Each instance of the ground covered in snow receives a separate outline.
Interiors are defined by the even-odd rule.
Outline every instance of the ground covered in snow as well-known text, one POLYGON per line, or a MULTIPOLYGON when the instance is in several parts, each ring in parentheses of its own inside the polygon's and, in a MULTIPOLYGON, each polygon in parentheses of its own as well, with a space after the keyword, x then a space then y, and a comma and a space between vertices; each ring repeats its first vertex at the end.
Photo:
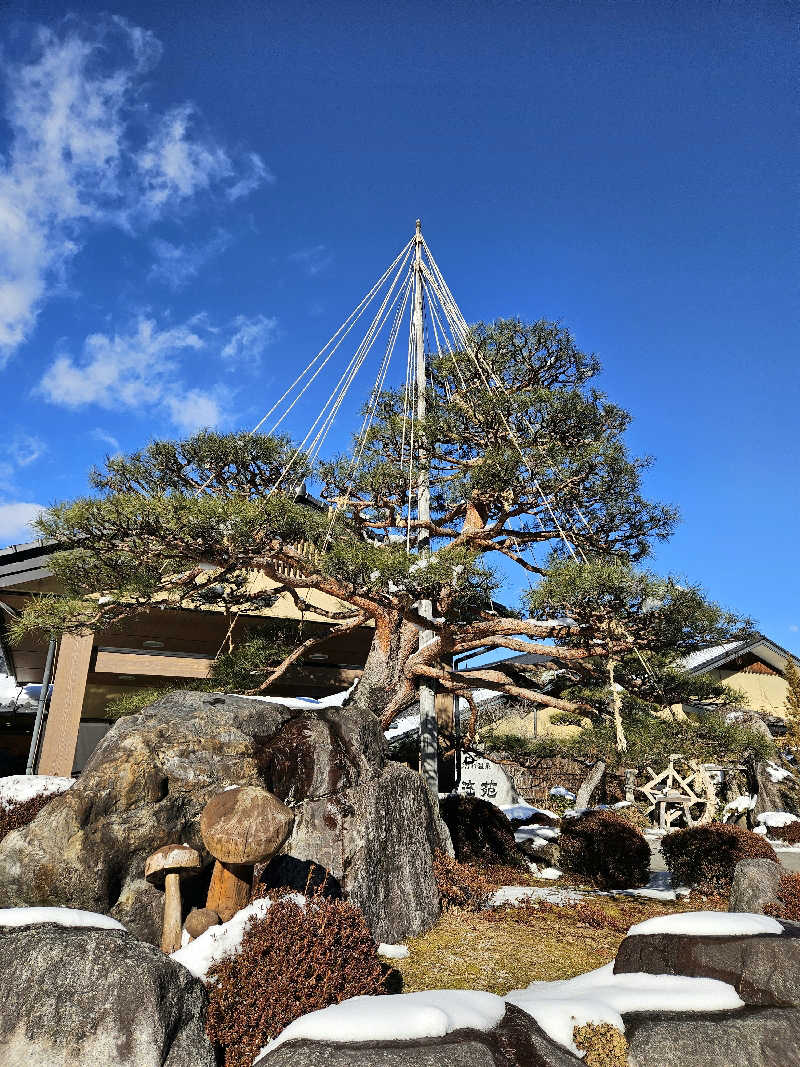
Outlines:
POLYGON ((39 796, 54 795, 65 791, 74 783, 75 779, 48 775, 12 775, 0 778, 0 805, 18 804, 39 796))

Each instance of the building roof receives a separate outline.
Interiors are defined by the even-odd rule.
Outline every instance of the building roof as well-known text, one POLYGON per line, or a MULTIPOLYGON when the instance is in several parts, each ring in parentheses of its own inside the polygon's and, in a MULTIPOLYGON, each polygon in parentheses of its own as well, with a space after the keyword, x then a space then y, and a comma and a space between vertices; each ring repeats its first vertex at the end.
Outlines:
POLYGON ((0 589, 50 577, 52 573, 48 565, 48 557, 56 551, 59 545, 54 541, 39 540, 22 544, 13 545, 0 550, 0 589))
POLYGON ((693 675, 722 668, 746 653, 750 653, 761 659, 779 672, 783 673, 787 660, 791 659, 800 667, 800 659, 759 632, 742 639, 714 646, 692 653, 684 658, 682 662, 683 667, 693 675))

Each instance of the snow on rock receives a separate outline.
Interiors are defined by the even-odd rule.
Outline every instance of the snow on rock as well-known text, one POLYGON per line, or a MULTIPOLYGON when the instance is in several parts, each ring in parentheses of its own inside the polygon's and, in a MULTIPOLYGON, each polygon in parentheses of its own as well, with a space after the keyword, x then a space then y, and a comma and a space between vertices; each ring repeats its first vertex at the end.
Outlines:
POLYGON ((556 880, 562 877, 563 872, 556 868, 552 867, 546 867, 542 868, 531 862, 529 865, 530 872, 537 878, 547 880, 556 880))
POLYGON ((534 807, 524 802, 521 802, 516 804, 501 806, 501 809, 509 820, 526 820, 538 815, 544 816, 554 819, 559 819, 558 815, 550 810, 534 807))
POLYGON ((0 805, 18 804, 40 796, 60 794, 70 788, 75 782, 74 778, 45 775, 21 775, 17 774, 0 778, 0 805))
POLYGON ((389 959, 406 959, 409 955, 409 950, 407 946, 402 944, 391 945, 384 943, 378 945, 377 951, 379 955, 389 959))
POLYGON ((747 811, 754 809, 758 798, 754 795, 743 794, 728 802, 724 807, 720 818, 724 821, 729 813, 734 813, 741 814, 747 811))
POLYGON ((536 824, 530 825, 518 828, 514 833, 515 840, 519 843, 526 840, 531 840, 535 844, 545 844, 550 841, 557 839, 560 835, 560 829, 556 827, 547 826, 536 824))
POLYGON ((18 907, 18 908, 0 908, 0 927, 20 927, 43 924, 53 924, 66 927, 90 927, 125 931, 125 927, 119 922, 109 916, 84 910, 61 907, 18 907))
POLYGON ((786 826, 793 822, 800 821, 797 816, 785 811, 767 811, 757 815, 757 822, 767 827, 771 827, 778 828, 786 826))
POLYGON ((311 708, 342 707, 348 697, 352 694, 357 683, 357 681, 346 690, 319 699, 311 697, 299 697, 295 698, 281 697, 259 696, 247 694, 241 694, 249 699, 278 704, 293 710, 307 710, 311 708))
MULTIPOLYGON (((253 919, 263 918, 272 903, 269 897, 256 900, 238 912, 227 922, 211 927, 194 940, 172 953, 171 958, 185 967, 197 978, 205 980, 211 968, 225 958, 237 954, 247 925, 253 919)), ((301 905, 305 905, 305 897, 299 894, 292 894, 291 898, 301 905)))
POLYGON ((790 777, 794 777, 791 771, 785 768, 783 768, 771 761, 766 763, 766 771, 773 783, 779 783, 790 777))
POLYGON ((261 1051, 259 1056, 271 1051, 287 1041, 303 1038, 316 1041, 341 1042, 408 1040, 441 1037, 455 1030, 468 1027, 487 1032, 497 1026, 505 1013, 504 999, 488 992, 465 990, 432 990, 385 996, 358 996, 299 1017, 261 1051))
POLYGON ((511 991, 505 999, 530 1014, 552 1039, 580 1055, 573 1041, 573 1027, 589 1023, 609 1023, 624 1032, 623 1012, 687 1011, 698 1012, 734 1010, 743 1007, 743 1002, 732 986, 714 979, 667 975, 633 974, 613 974, 613 961, 603 967, 568 980, 549 982, 535 982, 525 989, 511 991))
POLYGON ((783 927, 779 921, 766 915, 744 912, 731 912, 697 911, 658 916, 634 925, 628 931, 628 936, 660 934, 676 934, 694 936, 751 936, 769 934, 783 934, 783 927))
POLYGON ((569 801, 574 801, 576 798, 576 794, 562 786, 555 786, 549 790, 549 795, 555 797, 559 797, 569 801))
POLYGON ((36 701, 31 694, 27 691, 27 687, 22 687, 18 685, 14 678, 0 671, 0 707, 15 707, 19 710, 25 709, 32 710, 36 705, 36 701))

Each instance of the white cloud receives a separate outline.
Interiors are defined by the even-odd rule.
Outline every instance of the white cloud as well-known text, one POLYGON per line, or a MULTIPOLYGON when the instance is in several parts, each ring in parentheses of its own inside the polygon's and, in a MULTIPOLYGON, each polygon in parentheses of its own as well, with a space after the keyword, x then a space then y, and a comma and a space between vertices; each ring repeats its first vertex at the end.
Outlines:
POLYGON ((115 455, 121 452, 120 442, 111 434, 99 427, 92 429, 91 437, 106 445, 112 450, 115 455))
POLYGON ((43 440, 37 436, 24 433, 20 433, 13 438, 8 450, 13 460, 18 467, 25 467, 36 461, 47 450, 47 446, 43 440))
POLYGON ((791 624, 788 629, 792 632, 800 632, 800 626, 795 624, 791 624))
POLYGON ((29 525, 44 509, 42 505, 28 502, 0 502, 0 544, 21 543, 36 538, 36 533, 29 525))
POLYGON ((192 245, 177 245, 161 238, 154 239, 151 246, 156 257, 156 261, 151 268, 149 277, 153 280, 166 282, 170 287, 177 289, 189 282, 210 261, 231 245, 232 235, 220 229, 215 236, 205 243, 192 245))
POLYGON ((26 59, 6 66, 6 113, 11 145, 0 167, 0 361, 30 336, 43 300, 64 275, 90 224, 113 224, 134 231, 169 212, 185 208, 201 194, 219 189, 228 199, 236 199, 272 177, 258 155, 233 156, 200 127, 200 117, 191 104, 183 103, 160 115, 141 102, 145 76, 161 56, 161 46, 152 34, 115 17, 91 24, 70 18, 56 28, 38 28, 26 59))
POLYGON ((316 276, 328 267, 333 261, 333 254, 326 245, 320 244, 315 246, 297 251, 289 256, 290 260, 300 265, 310 277, 316 276))
POLYGON ((277 318, 260 315, 249 317, 240 315, 235 318, 233 324, 234 333, 222 349, 221 354, 224 359, 248 362, 257 362, 267 346, 276 340, 278 333, 278 322, 277 318))
MULTIPOLYGON (((75 411, 94 406, 108 411, 167 415, 179 430, 192 432, 202 427, 214 428, 229 421, 230 393, 223 385, 200 388, 187 382, 189 368, 184 361, 195 363, 201 359, 207 365, 235 340, 245 325, 239 318, 225 331, 215 328, 205 315, 198 315, 184 323, 161 328, 154 319, 141 315, 128 331, 111 334, 95 333, 86 338, 78 356, 62 351, 48 367, 36 391, 51 403, 75 411)), ((104 431, 96 429, 93 436, 119 449, 118 441, 104 431)), ((265 319, 263 324, 274 324, 274 320, 265 319)))

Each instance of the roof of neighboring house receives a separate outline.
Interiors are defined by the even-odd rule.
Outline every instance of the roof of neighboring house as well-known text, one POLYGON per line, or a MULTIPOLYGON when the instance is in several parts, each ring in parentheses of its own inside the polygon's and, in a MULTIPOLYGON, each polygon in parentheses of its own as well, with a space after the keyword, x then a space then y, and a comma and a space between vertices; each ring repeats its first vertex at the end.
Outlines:
POLYGON ((50 577, 51 573, 47 563, 48 557, 56 551, 59 545, 54 541, 37 540, 32 542, 10 546, 0 550, 0 589, 50 577))
POLYGON ((753 654, 781 673, 784 671, 787 660, 791 659, 800 667, 800 659, 759 632, 742 639, 718 645, 692 653, 684 658, 683 663, 684 668, 691 673, 701 673, 722 668, 746 653, 753 654))

